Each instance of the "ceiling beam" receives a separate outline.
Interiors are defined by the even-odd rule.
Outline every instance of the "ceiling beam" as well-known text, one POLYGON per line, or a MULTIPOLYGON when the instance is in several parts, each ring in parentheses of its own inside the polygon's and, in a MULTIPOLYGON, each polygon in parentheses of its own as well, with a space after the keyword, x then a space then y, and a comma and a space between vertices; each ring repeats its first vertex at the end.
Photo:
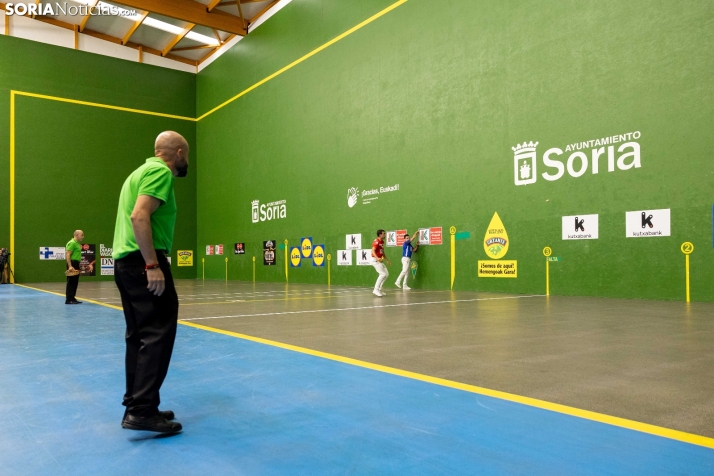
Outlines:
POLYGON ((122 40, 122 45, 123 45, 129 42, 129 40, 134 33, 141 25, 146 17, 148 16, 148 12, 144 12, 139 20, 136 21, 125 35, 122 40))
MULTIPOLYGON (((36 5, 39 4, 40 0, 34 0, 34 4, 36 5)), ((38 16, 34 14, 30 16, 32 17, 30 18, 34 18, 33 19, 37 17, 38 16)))
MULTIPOLYGON (((162 51, 145 46, 130 42, 124 44, 122 39, 110 36, 106 34, 94 31, 89 29, 85 29, 83 34, 104 40, 113 43, 135 49, 142 48, 142 53, 149 53, 158 56, 163 56, 169 59, 193 66, 197 66, 197 61, 192 60, 175 55, 169 54, 163 55, 162 51)), ((76 25, 71 23, 61 21, 51 17, 38 16, 35 20, 54 25, 71 31, 75 29, 76 25)))
POLYGON ((99 2, 99 0, 93 0, 93 1, 92 5, 88 7, 88 14, 84 16, 79 26, 79 32, 83 32, 84 29, 87 22, 91 16, 91 9, 96 6, 99 2))
POLYGON ((220 10, 216 10, 209 12, 206 5, 190 0, 117 0, 120 4, 139 9, 152 12, 183 21, 240 35, 245 36, 246 32, 239 18, 220 10))
POLYGON ((191 30, 195 25, 191 23, 186 26, 182 32, 174 37, 167 45, 162 51, 162 56, 166 56, 173 48, 176 44, 180 42, 191 30))
MULTIPOLYGON (((219 51, 222 46, 232 40, 236 35, 231 35, 217 47, 214 48, 202 58, 196 62, 198 66, 208 59, 213 55, 219 51)), ((247 24, 250 25, 277 4, 281 0, 273 0, 254 16, 248 20, 247 24)), ((222 0, 211 0, 210 5, 217 6, 222 0)), ((241 0, 241 3, 251 3, 254 1, 266 1, 264 0, 241 0)))
POLYGON ((239 13, 239 16, 241 20, 243 26, 246 30, 247 32, 247 25, 242 11, 241 4, 238 0, 237 2, 237 5, 239 13))
POLYGON ((197 66, 204 62, 214 54, 219 51, 222 46, 229 42, 238 35, 230 35, 227 39, 218 46, 212 49, 212 50, 199 60, 197 62, 197 66))
POLYGON ((211 12, 214 8, 220 4, 222 0, 211 0, 209 4, 206 7, 208 12, 211 12))
POLYGON ((173 52, 188 51, 192 50, 207 49, 212 49, 216 48, 216 46, 210 45, 197 45, 199 46, 194 46, 175 48, 172 49, 173 52))
POLYGON ((264 14, 268 11, 280 1, 281 0, 273 0, 254 16, 253 17, 249 19, 249 24, 252 24, 264 14))

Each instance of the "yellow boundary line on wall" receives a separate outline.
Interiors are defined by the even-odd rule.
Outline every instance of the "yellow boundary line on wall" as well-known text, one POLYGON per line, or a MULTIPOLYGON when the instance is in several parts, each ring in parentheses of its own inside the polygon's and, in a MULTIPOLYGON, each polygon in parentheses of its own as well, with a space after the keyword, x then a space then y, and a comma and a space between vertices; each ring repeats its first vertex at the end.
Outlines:
MULTIPOLYGON (((446 387, 499 399, 592 421, 665 438, 708 448, 714 449, 714 438, 712 438, 626 419, 537 399, 426 375, 320 351, 229 331, 181 320, 177 323, 186 326, 300 353, 359 367, 446 387)), ((87 302, 117 310, 124 310, 120 307, 96 301, 83 299, 87 302)), ((63 294, 23 285, 16 285, 21 287, 64 297, 63 294)))
POLYGON ((216 111, 220 109, 244 95, 264 84, 297 65, 332 45, 338 42, 358 30, 408 1, 409 0, 400 0, 384 9, 331 40, 308 53, 260 81, 256 83, 229 99, 200 116, 196 119, 199 121, 216 111))
MULTIPOLYGON (((9 91, 11 95, 10 102, 10 227, 10 266, 15 271, 15 139, 15 96, 23 96, 87 106, 174 119, 197 122, 271 80, 330 46, 336 43, 408 1, 409 0, 399 0, 355 26, 315 49, 246 89, 197 118, 169 114, 98 103, 14 90, 9 91)), ((14 277, 11 275, 11 283, 14 283, 14 277)))
POLYGON ((124 107, 92 102, 78 100, 60 97, 13 90, 11 94, 55 101, 100 108, 109 109, 126 112, 163 117, 168 118, 195 122, 197 119, 185 116, 175 115, 144 110, 124 107))

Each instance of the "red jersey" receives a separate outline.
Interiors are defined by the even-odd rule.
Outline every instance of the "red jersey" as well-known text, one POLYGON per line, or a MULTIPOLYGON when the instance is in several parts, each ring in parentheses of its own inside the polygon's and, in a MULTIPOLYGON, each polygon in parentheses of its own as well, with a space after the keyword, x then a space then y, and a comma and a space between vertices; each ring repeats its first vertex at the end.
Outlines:
POLYGON ((372 246, 373 251, 377 258, 383 258, 384 256, 384 252, 383 245, 384 247, 384 242, 378 238, 373 241, 372 246))

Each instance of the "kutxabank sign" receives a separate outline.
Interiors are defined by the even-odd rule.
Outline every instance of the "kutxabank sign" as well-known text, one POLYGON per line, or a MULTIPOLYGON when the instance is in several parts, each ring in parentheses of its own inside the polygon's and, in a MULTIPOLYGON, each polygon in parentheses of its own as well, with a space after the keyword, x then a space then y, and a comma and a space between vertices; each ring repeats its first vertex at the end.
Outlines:
MULTIPOLYGON (((589 169, 591 174, 598 174, 600 170, 600 162, 602 157, 603 165, 607 165, 607 172, 624 171, 641 167, 641 157, 639 140, 642 135, 639 131, 626 133, 569 144, 565 147, 565 151, 557 147, 547 149, 541 156, 542 167, 546 170, 541 173, 541 177, 547 181, 556 181, 564 177, 566 170, 570 177, 576 178, 585 175, 589 169), (566 160, 564 154, 570 153, 566 160)), ((514 155, 514 180, 516 186, 536 183, 538 177, 539 165, 537 148, 540 142, 531 142, 519 144, 512 148, 514 155)))

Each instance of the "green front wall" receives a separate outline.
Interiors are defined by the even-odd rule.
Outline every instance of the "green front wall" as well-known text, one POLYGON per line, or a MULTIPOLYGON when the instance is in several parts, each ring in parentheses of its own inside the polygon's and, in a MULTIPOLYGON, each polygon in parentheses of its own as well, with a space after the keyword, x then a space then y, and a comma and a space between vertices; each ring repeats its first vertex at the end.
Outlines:
MULTIPOLYGON (((563 260, 550 266, 552 293, 656 299, 684 299, 684 258, 678 246, 692 240, 692 300, 713 301, 712 194, 714 167, 709 157, 714 141, 714 32, 714 4, 708 1, 550 2, 492 2, 411 0, 197 123, 24 97, 17 97, 16 271, 21 282, 63 279, 60 263, 38 261, 38 246, 63 246, 75 228, 84 228, 89 243, 111 243, 118 191, 126 175, 152 153, 152 140, 159 131, 173 128, 186 135, 193 147, 190 177, 177 183, 179 214, 175 249, 198 249, 195 268, 175 268, 179 277, 201 276, 201 258, 206 258, 206 278, 224 278, 227 256, 229 279, 252 279, 252 256, 256 256, 256 279, 264 281, 285 280, 282 249, 275 267, 262 266, 261 241, 272 239, 295 246, 301 236, 311 236, 333 254, 344 247, 345 234, 361 232, 365 249, 377 230, 442 226, 445 245, 423 247, 415 257, 420 266, 414 288, 449 289, 450 280, 449 226, 472 233, 470 239, 457 242, 455 289, 542 294, 545 287, 544 245, 563 260), (547 148, 639 130, 642 168, 609 173, 602 161, 599 173, 516 187, 513 182, 513 147, 525 141, 538 141, 539 174, 544 171, 541 157, 547 148), (483 237, 494 211, 501 215, 511 241, 506 259, 518 260, 518 279, 476 278, 476 262, 484 258, 483 237), (671 238, 625 238, 625 211, 671 208, 671 238), (599 241, 562 241, 561 216, 599 213, 599 241), (287 201, 287 218, 252 224, 251 220, 251 201, 287 201), (398 183, 401 188, 367 205, 347 206, 347 190, 378 188, 398 183), (226 256, 204 256, 207 244, 225 244, 226 256), (240 241, 248 244, 248 255, 234 257, 231 245, 240 241)), ((0 36, 0 108, 8 112, 11 89, 193 117, 200 115, 390 5, 390 0, 295 0, 197 76, 17 39, 0 36)), ((371 267, 338 267, 334 261, 330 271, 335 284, 371 285, 377 275, 371 267)), ((305 260, 302 267, 290 270, 290 282, 326 283, 328 271, 305 260)), ((9 113, 0 119, 0 170, 9 170, 9 113)), ((392 263, 390 283, 400 270, 398 249, 388 248, 392 263)), ((9 227, 0 226, 0 247, 9 243, 9 227)), ((9 205, 0 207, 0 223, 9 223, 9 205)), ((0 180, 0 196, 9 197, 9 180, 0 180)))
MULTIPOLYGON (((53 281, 64 280, 64 264, 57 261, 40 261, 38 255, 39 246, 64 246, 78 227, 85 231, 85 243, 111 246, 120 188, 127 175, 153 154, 153 140, 161 130, 173 129, 183 133, 192 145, 196 144, 194 122, 177 120, 21 96, 16 96, 16 228, 15 271, 18 282, 53 281)), ((195 75, 4 36, 0 36, 0 109, 8 112, 0 116, 0 170, 6 171, 0 177, 0 196, 5 197, 0 208, 0 246, 9 246, 9 154, 10 90, 15 90, 191 117, 195 117, 195 75)), ((196 173, 177 183, 176 192, 179 209, 175 243, 177 249, 195 249, 196 173)), ((196 270, 189 268, 174 268, 177 277, 193 277, 196 270)), ((113 278, 96 276, 87 280, 105 280, 113 278)))
MULTIPOLYGON (((474 2, 410 0, 398 8, 200 121, 197 128, 201 165, 197 187, 198 265, 207 244, 226 244, 230 279, 251 279, 251 255, 257 255, 257 280, 284 281, 283 252, 276 267, 263 267, 260 250, 262 240, 274 239, 296 245, 302 235, 326 244, 329 253, 343 248, 346 233, 362 233, 366 249, 376 230, 443 226, 445 245, 425 247, 416 255, 421 266, 415 287, 449 289, 448 227, 472 233, 470 239, 457 242, 456 289, 543 294, 545 287, 544 245, 563 260, 551 265, 551 293, 657 299, 684 299, 684 257, 678 248, 683 241, 692 241, 697 248, 691 257, 692 300, 713 301, 712 207, 714 96, 714 28, 714 3, 707 1, 474 2), (539 173, 543 172, 541 156, 547 148, 639 130, 642 168, 608 173, 602 160, 599 173, 515 187, 512 148, 523 141, 538 141, 539 173), (518 260, 518 279, 476 278, 476 260, 486 259, 482 239, 494 211, 500 214, 512 243, 505 259, 518 260), (625 211, 671 208, 671 238, 625 238, 625 211), (600 222, 599 240, 562 241, 561 216, 598 213, 600 222), (287 218, 254 224, 251 220, 251 200, 287 200, 287 218), (347 206, 347 188, 377 188, 400 183, 400 191, 382 195, 371 205, 347 206), (248 256, 230 255, 233 242, 248 242, 248 256)), ((197 102, 199 115, 389 5, 390 1, 295 1, 197 76, 197 102)), ((372 267, 332 267, 332 283, 370 285, 377 276, 372 267)), ((300 269, 290 269, 290 282, 327 282, 327 269, 313 268, 307 259, 300 269)), ((225 277, 224 256, 206 256, 206 278, 225 277)), ((399 271, 399 252, 391 247, 391 282, 399 271)))

